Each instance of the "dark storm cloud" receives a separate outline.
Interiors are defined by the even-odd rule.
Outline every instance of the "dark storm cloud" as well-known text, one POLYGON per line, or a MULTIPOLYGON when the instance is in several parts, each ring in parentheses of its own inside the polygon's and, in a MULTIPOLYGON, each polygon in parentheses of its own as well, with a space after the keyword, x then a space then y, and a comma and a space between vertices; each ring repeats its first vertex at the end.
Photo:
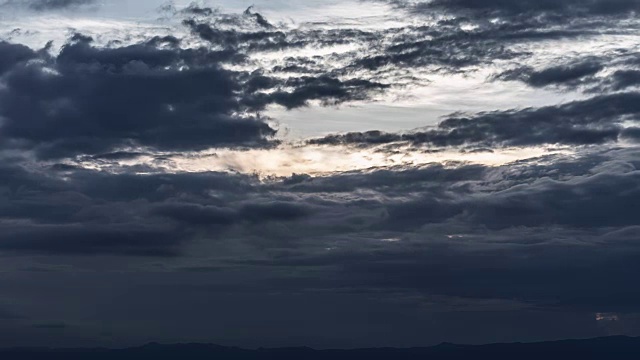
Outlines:
POLYGON ((169 48, 159 49, 150 42, 118 48, 96 48, 87 38, 77 37, 77 40, 66 45, 55 59, 43 59, 39 62, 17 64, 3 76, 4 87, 0 92, 0 114, 4 119, 2 126, 2 138, 19 141, 27 148, 35 148, 41 157, 55 157, 86 153, 106 152, 118 146, 137 145, 153 147, 159 149, 198 149, 217 145, 250 144, 261 144, 276 131, 255 116, 239 117, 233 114, 242 110, 236 101, 234 92, 241 90, 234 73, 221 69, 216 61, 217 57, 226 55, 215 52, 169 48), (181 70, 180 66, 189 66, 188 70, 181 70))
POLYGON ((637 143, 638 142, 640 141, 640 128, 638 127, 629 127, 631 128, 626 128, 622 133, 621 135, 623 139, 628 139, 633 141, 637 143))
MULTIPOLYGON (((325 47, 343 44, 349 44, 355 41, 370 42, 379 41, 385 36, 384 32, 365 31, 356 29, 289 29, 283 28, 281 29, 263 24, 257 27, 253 23, 245 24, 246 14, 243 18, 217 18, 213 21, 194 18, 189 18, 182 21, 183 25, 190 29, 193 34, 217 47, 238 49, 250 52, 271 51, 280 51, 288 49, 298 49, 306 47, 325 47), (221 23, 231 23, 221 27, 221 23)), ((300 61, 313 61, 313 58, 302 57, 300 61)))
POLYGON ((541 0, 516 0, 512 1, 504 0, 435 0, 435 1, 419 3, 415 6, 415 11, 443 10, 461 12, 469 12, 484 15, 519 15, 541 13, 557 16, 577 17, 584 15, 629 15, 633 14, 640 9, 640 1, 634 0, 541 0))
POLYGON ((298 78, 292 77, 283 82, 261 76, 254 76, 246 83, 253 88, 271 88, 279 90, 266 94, 259 94, 247 97, 244 102, 252 108, 263 108, 266 104, 275 103, 290 109, 306 106, 310 100, 319 100, 325 105, 333 105, 356 100, 365 100, 374 92, 388 89, 390 85, 355 78, 342 80, 329 76, 306 76, 298 78))
MULTIPOLYGON (((541 44, 551 41, 601 35, 603 31, 615 31, 615 27, 611 27, 609 22, 585 20, 581 22, 570 22, 559 25, 537 18, 525 17, 506 22, 488 22, 485 18, 479 19, 462 17, 452 19, 440 20, 431 25, 407 26, 400 31, 393 29, 378 32, 377 39, 369 39, 370 48, 366 53, 352 57, 349 64, 342 71, 388 71, 393 69, 428 68, 443 73, 470 72, 480 66, 493 63, 497 61, 508 62, 527 59, 534 55, 533 51, 525 51, 521 45, 541 44)), ((557 72, 567 73, 570 69, 561 69, 557 72)), ((555 74, 541 74, 543 82, 545 76, 551 76, 555 74)))
POLYGON ((0 237, 0 249, 7 251, 13 251, 27 253, 58 255, 85 255, 92 256, 105 254, 143 256, 174 256, 179 254, 180 249, 178 245, 185 240, 185 235, 160 224, 148 227, 140 224, 126 224, 92 225, 88 224, 42 225, 25 225, 19 224, 14 226, 8 225, 2 226, 3 233, 0 237))
POLYGON ((193 3, 188 6, 178 11, 171 5, 167 6, 176 13, 191 15, 205 19, 208 18, 214 18, 216 22, 227 24, 233 24, 237 25, 242 23, 249 18, 256 25, 263 28, 272 29, 275 27, 261 14, 253 11, 254 7, 253 5, 247 8, 241 15, 225 14, 221 13, 215 9, 208 7, 204 7, 200 6, 195 3, 193 3))
POLYGON ((580 90, 589 94, 606 94, 612 92, 620 91, 635 87, 640 83, 638 74, 640 67, 638 54, 624 49, 617 49, 599 56, 577 57, 567 62, 562 60, 565 64, 536 69, 529 66, 522 66, 507 70, 490 77, 490 80, 513 81, 520 81, 532 87, 554 87, 560 90, 580 90))
POLYGON ((2 130, 6 136, 19 142, 26 148, 35 148, 40 157, 61 157, 84 153, 98 153, 110 151, 120 146, 145 146, 163 150, 196 150, 216 146, 266 144, 267 139, 276 131, 257 116, 236 117, 235 112, 252 107, 261 109, 270 103, 278 103, 289 108, 304 106, 308 100, 322 100, 326 103, 366 98, 367 89, 375 88, 380 89, 387 86, 359 80, 340 81, 334 78, 303 78, 298 81, 288 81, 282 86, 294 86, 293 91, 281 90, 269 95, 251 95, 240 101, 236 101, 235 92, 243 91, 234 74, 212 65, 200 67, 197 63, 199 54, 182 53, 171 50, 159 50, 145 45, 114 49, 96 49, 82 42, 66 46, 57 58, 53 70, 42 63, 22 64, 14 67, 4 78, 7 87, 0 91, 1 114, 4 119, 2 130), (182 62, 194 66, 188 70, 166 69, 182 62))
POLYGON ((208 205, 202 205, 186 203, 166 203, 153 210, 155 213, 192 225, 202 225, 206 226, 217 225, 229 225, 246 221, 257 223, 259 222, 278 221, 290 221, 303 218, 311 214, 312 210, 309 206, 299 205, 294 203, 280 202, 247 204, 238 209, 232 208, 224 208, 208 205))
MULTIPOLYGON (((461 164, 451 167, 433 165, 418 169, 391 169, 341 174, 320 178, 298 177, 294 180, 252 185, 239 193, 219 186, 215 187, 232 198, 223 202, 202 196, 202 185, 188 187, 190 194, 178 202, 155 199, 154 211, 177 222, 213 231, 238 221, 238 214, 253 214, 248 223, 220 235, 238 246, 258 236, 260 251, 250 251, 201 266, 187 266, 195 271, 212 271, 223 274, 231 268, 265 276, 267 280, 236 284, 233 291, 275 291, 282 293, 311 291, 393 293, 409 296, 452 296, 472 301, 486 299, 517 301, 524 306, 582 311, 636 312, 638 295, 631 285, 640 270, 635 264, 640 251, 634 240, 638 233, 636 214, 640 195, 637 150, 616 150, 600 153, 589 153, 576 157, 542 159, 494 168, 461 164), (272 200, 284 193, 299 200, 295 205, 272 200), (275 220, 285 228, 256 226, 255 221, 275 220), (247 201, 259 205, 223 206, 247 201)), ((167 200, 181 191, 175 188, 167 194, 167 200)))
MULTIPOLYGON (((377 206, 385 207, 386 219, 376 225, 380 229, 417 229, 427 224, 442 224, 448 220, 480 226, 485 229, 502 230, 517 227, 548 227, 558 226, 583 229, 590 228, 610 228, 632 226, 637 222, 634 216, 637 210, 635 203, 640 195, 636 168, 638 160, 620 161, 605 160, 596 154, 575 161, 555 160, 549 165, 537 165, 535 161, 507 165, 494 169, 478 165, 461 164, 452 168, 436 164, 420 169, 377 170, 373 172, 338 175, 327 178, 310 179, 286 185, 290 192, 315 193, 349 193, 362 189, 375 190, 380 196, 377 206), (406 198, 406 194, 417 194, 413 199, 406 198), (487 179, 496 178, 495 184, 487 179)), ((368 197, 363 194, 362 201, 368 197)))
POLYGON ((144 155, 149 155, 148 153, 119 151, 117 152, 107 153, 95 155, 90 157, 92 160, 101 161, 101 160, 112 161, 133 160, 138 158, 144 155))
POLYGON ((368 146, 399 142, 408 142, 413 144, 436 147, 469 146, 526 146, 552 144, 581 145, 598 144, 616 141, 624 130, 620 124, 628 115, 637 115, 640 111, 640 93, 621 93, 619 94, 598 96, 590 99, 568 103, 563 105, 498 112, 481 113, 472 117, 452 117, 445 120, 432 130, 402 134, 385 133, 377 131, 331 135, 322 138, 310 140, 311 144, 331 145, 348 144, 368 146))
POLYGON ((640 70, 635 69, 633 70, 630 69, 626 70, 617 70, 610 76, 599 83, 595 87, 592 91, 596 92, 611 91, 618 91, 625 90, 629 88, 636 87, 640 86, 640 70))
POLYGON ((140 176, 131 174, 111 175, 66 167, 61 174, 67 180, 61 180, 57 174, 28 171, 21 166, 13 165, 0 168, 0 178, 3 184, 0 188, 0 215, 5 221, 1 222, 0 249, 11 252, 57 255, 91 255, 155 256, 164 257, 180 255, 187 242, 202 236, 213 241, 226 229, 235 225, 260 224, 301 220, 312 215, 316 211, 312 204, 299 204, 274 197, 263 197, 257 192, 258 180, 252 177, 213 173, 207 174, 185 174, 140 176), (224 197, 210 197, 208 192, 220 192, 224 197))
POLYGON ((29 7, 35 10, 42 11, 44 10, 61 9, 80 6, 85 5, 95 4, 97 2, 94 0, 37 0, 33 1, 28 1, 29 7))
POLYGON ((244 53, 237 50, 236 45, 272 39, 271 33, 254 33, 217 30, 223 50, 180 47, 180 40, 171 36, 151 38, 144 42, 120 47, 97 47, 91 38, 77 34, 65 45, 57 56, 51 57, 45 51, 35 52, 23 46, 6 43, 0 44, 6 51, 0 57, 0 70, 4 86, 0 91, 0 116, 4 119, 0 126, 5 148, 34 149, 40 158, 55 158, 85 154, 108 153, 123 147, 146 147, 158 150, 197 150, 220 146, 266 146, 276 131, 257 112, 272 104, 278 104, 290 109, 307 105, 309 101, 318 100, 327 105, 366 99, 371 92, 385 90, 389 85, 354 78, 342 80, 330 75, 296 77, 279 79, 257 72, 251 73, 235 72, 223 69, 221 63, 241 63, 246 60, 244 53))
POLYGON ((279 47, 283 48, 291 45, 286 40, 286 36, 283 32, 277 31, 267 31, 243 32, 233 29, 221 29, 209 24, 205 22, 199 22, 193 19, 183 20, 183 24, 189 28, 191 32, 203 39, 215 45, 225 47, 223 48, 241 46, 245 47, 266 49, 279 47))
MULTIPOLYGON (((547 41, 582 38, 590 36, 600 36, 604 33, 625 33, 625 28, 617 25, 618 16, 632 16, 640 7, 640 3, 634 0, 606 1, 595 0, 591 1, 570 0, 562 1, 512 1, 490 0, 486 1, 460 0, 439 0, 430 2, 384 1, 414 15, 423 15, 436 22, 419 26, 408 26, 399 31, 391 29, 383 31, 386 41, 371 41, 371 50, 366 54, 354 58, 348 69, 360 69, 382 71, 397 68, 417 68, 426 67, 445 72, 468 72, 478 66, 492 63, 498 60, 525 60, 535 54, 524 51, 519 45, 542 44, 547 41), (448 17, 440 21, 442 15, 448 17), (500 18, 496 22, 491 17, 500 18)), ((520 68, 503 75, 508 78, 529 81, 535 86, 552 85, 554 80, 565 82, 596 73, 597 64, 588 65, 583 63, 550 69, 539 74, 531 68, 520 68)))
MULTIPOLYGON (((251 329, 266 311, 254 303, 278 295, 298 304, 276 306, 275 317, 302 309, 299 299, 316 299, 323 294, 356 294, 393 302, 391 319, 421 314, 424 308, 483 311, 489 303, 499 310, 541 309, 555 312, 639 312, 640 292, 634 289, 639 274, 640 155, 634 146, 640 139, 636 118, 640 111, 640 93, 606 93, 611 90, 628 90, 637 84, 632 56, 616 60, 621 67, 604 80, 595 79, 611 66, 602 58, 573 59, 547 68, 513 67, 495 79, 521 81, 535 87, 597 87, 603 92, 588 99, 553 106, 451 115, 434 128, 408 133, 365 132, 334 135, 308 141, 312 145, 377 147, 381 152, 393 152, 409 144, 410 151, 499 151, 503 147, 572 145, 575 154, 553 155, 497 166, 450 162, 413 166, 406 165, 313 176, 304 173, 282 178, 226 173, 172 173, 154 166, 172 158, 165 152, 198 150, 213 147, 272 146, 275 129, 259 113, 273 103, 290 110, 317 102, 326 105, 362 100, 395 84, 384 72, 425 67, 444 73, 464 71, 499 60, 516 61, 528 54, 510 45, 587 35, 602 30, 569 21, 566 27, 549 28, 574 10, 577 16, 626 15, 636 2, 578 2, 434 1, 416 9, 440 9, 466 15, 429 25, 385 30, 287 30, 249 9, 242 15, 228 16, 196 5, 177 13, 191 17, 183 23, 206 47, 187 48, 188 41, 171 36, 155 37, 130 45, 97 46, 88 36, 76 35, 55 55, 3 41, 0 45, 0 250, 7 261, 0 268, 28 269, 27 282, 39 288, 67 291, 77 285, 82 300, 89 292, 76 277, 123 299, 114 314, 123 318, 123 328, 141 319, 130 309, 139 307, 159 321, 188 314, 203 317, 191 307, 201 302, 211 309, 206 294, 241 297, 247 303, 221 306, 225 313, 252 311, 251 329), (257 67, 251 59, 263 51, 338 45, 364 40, 368 51, 310 57, 289 57, 267 69, 226 71, 227 64, 257 67), (134 292, 151 283, 162 290, 155 300, 134 292), (495 24, 476 18, 478 14, 510 16, 510 21, 495 24), (147 157, 153 158, 150 164, 121 165, 147 157), (95 278, 110 279, 117 292, 95 278), (106 165, 105 171, 89 170, 90 165, 106 165), (35 279, 59 279, 59 286, 35 279), (36 151, 36 160, 20 150, 36 151), (612 148, 621 140, 627 148, 612 148)), ((361 321, 368 328, 371 310, 357 302, 344 308, 366 312, 361 321)), ((44 322, 31 328, 75 330, 44 322)), ((89 302, 92 314, 99 307, 89 302)))
POLYGON ((19 63, 24 62, 37 57, 37 53, 32 50, 26 46, 18 44, 12 44, 4 41, 0 41, 0 53, 3 56, 0 56, 0 77, 6 72, 12 69, 15 65, 19 63))
MULTIPOLYGON (((640 252, 633 239, 638 235, 637 203, 640 198, 637 151, 633 150, 625 156, 625 151, 590 155, 574 160, 558 160, 546 165, 531 163, 513 164, 494 169, 476 169, 465 167, 399 171, 387 176, 384 171, 361 174, 339 175, 335 178, 307 180, 292 186, 289 191, 352 192, 352 182, 361 179, 356 187, 370 192, 360 192, 360 199, 348 202, 352 214, 379 207, 385 215, 383 220, 371 218, 365 230, 338 232, 326 238, 320 237, 315 241, 327 241, 334 249, 330 251, 317 251, 309 242, 307 250, 302 244, 267 261, 247 262, 252 266, 325 269, 312 277, 292 278, 290 285, 335 291, 365 289, 454 296, 466 298, 515 300, 531 306, 568 308, 592 311, 637 311, 636 301, 640 296, 630 285, 640 269, 635 264, 640 252), (385 238, 397 238, 397 242, 386 242, 385 238)), ((345 220, 331 223, 332 227, 348 229, 345 220)))
MULTIPOLYGON (((366 255, 354 253, 335 260, 325 259, 330 264, 345 264, 343 269, 332 275, 340 278, 334 289, 345 288, 395 289, 400 292, 404 291, 476 299, 507 299, 521 302, 523 307, 547 308, 580 311, 638 312, 637 301, 640 297, 640 293, 630 286, 639 270, 635 261, 639 255, 637 247, 607 243, 611 250, 603 252, 595 246, 562 244, 544 244, 542 239, 520 230, 519 234, 512 231, 510 240, 518 237, 518 245, 484 243, 486 250, 476 250, 454 241, 436 246, 389 249, 366 255), (527 241, 540 242, 536 244, 523 244, 527 241), (630 251, 625 256, 622 251, 630 251), (568 264, 567 257, 572 258, 568 264)), ((559 239, 580 234, 563 234, 546 230, 546 238, 559 239)), ((319 283, 319 287, 330 285, 319 283)))
POLYGON ((217 206, 207 206, 198 204, 182 203, 171 203, 167 204, 163 204, 155 208, 153 211, 158 214, 185 223, 195 225, 228 225, 237 221, 237 215, 232 209, 216 207, 217 206))
POLYGON ((521 81, 533 87, 542 87, 552 85, 576 87, 585 82, 589 82, 589 78, 601 71, 604 68, 598 60, 590 61, 579 62, 581 63, 550 67, 537 71, 529 67, 523 67, 507 71, 495 77, 500 80, 516 80, 521 81))
POLYGON ((633 214, 640 210, 635 203, 640 196, 637 172, 611 175, 601 174, 596 177, 577 178, 570 181, 560 181, 548 179, 540 179, 525 186, 516 186, 494 193, 489 197, 478 195, 463 199, 453 196, 429 194, 412 202, 405 202, 389 208, 388 226, 398 227, 421 226, 427 223, 439 223, 446 219, 458 218, 466 224, 476 224, 489 229, 501 229, 517 227, 556 226, 566 226, 578 228, 587 228, 633 226, 638 222, 633 214), (616 186, 616 191, 606 191, 616 186))
POLYGON ((96 4, 96 0, 7 0, 4 4, 0 4, 0 5, 19 6, 23 6, 33 10, 40 11, 56 10, 72 8, 76 8, 81 6, 92 5, 96 4))
POLYGON ((70 326, 64 323, 43 323, 41 324, 36 324, 32 325, 32 327, 37 329, 54 330, 61 330, 66 329, 70 326))
MULTIPOLYGON (((205 196, 204 191, 221 188, 230 193, 233 188, 242 191, 241 180, 221 175, 175 175, 168 178, 159 176, 140 177, 133 175, 112 176, 72 169, 73 180, 62 181, 54 174, 31 172, 19 166, 5 166, 0 171, 2 182, 0 197, 0 213, 5 221, 1 223, 0 248, 6 251, 46 254, 69 254, 86 255, 109 254, 144 256, 174 256, 180 253, 183 244, 192 238, 192 233, 177 224, 169 223, 161 216, 157 216, 154 210, 178 195, 200 199, 205 196)), ((189 212, 183 212, 183 216, 189 216, 189 212)))
MULTIPOLYGON (((429 193, 444 192, 446 187, 469 181, 479 181, 487 175, 487 167, 480 165, 460 164, 461 166, 448 167, 442 164, 434 163, 424 167, 415 168, 393 167, 386 169, 378 169, 372 172, 351 172, 335 174, 329 177, 322 177, 314 178, 302 175, 293 175, 282 180, 282 184, 290 191, 305 193, 349 193, 356 192, 360 189, 388 190, 390 194, 401 194, 405 192, 431 191, 429 193), (394 183, 398 184, 398 188, 389 186, 394 183)), ((459 191, 465 191, 464 187, 460 187, 459 191)))
POLYGON ((468 67, 488 63, 497 60, 510 60, 525 54, 505 47, 507 41, 496 39, 500 35, 491 30, 480 30, 472 32, 463 31, 457 26, 448 26, 443 24, 431 27, 410 28, 399 34, 388 34, 393 37, 389 45, 382 47, 379 54, 369 55, 354 59, 352 63, 347 69, 355 69, 376 70, 389 66, 394 66, 400 68, 406 68, 432 66, 438 67, 443 71, 452 72, 468 67))
POLYGON ((257 24, 265 28, 273 28, 273 25, 269 23, 269 21, 263 16, 259 13, 255 13, 251 10, 253 10, 253 6, 251 6, 245 10, 244 15, 252 17, 256 18, 255 19, 257 24))
POLYGON ((301 175, 263 182, 252 176, 215 173, 146 175, 97 173, 92 171, 68 169, 60 174, 40 174, 20 167, 5 166, 0 173, 4 184, 0 197, 0 248, 6 253, 81 257, 99 255, 138 256, 187 261, 179 269, 215 269, 215 274, 244 272, 249 278, 235 284, 234 291, 272 291, 294 293, 310 291, 400 293, 409 297, 450 296, 477 301, 488 299, 518 302, 524 306, 585 311, 638 311, 636 299, 640 298, 631 285, 640 271, 636 265, 640 250, 636 245, 640 196, 637 149, 619 149, 568 156, 553 156, 496 167, 465 164, 434 164, 418 168, 402 167, 345 173, 315 178, 301 175), (191 249, 214 246, 216 258, 193 264, 191 249))
POLYGON ((24 319, 24 317, 17 314, 3 307, 0 307, 0 320, 15 320, 24 319))
POLYGON ((182 13, 194 15, 209 16, 213 15, 215 11, 211 8, 205 7, 201 7, 194 3, 181 10, 182 13))
MULTIPOLYGON (((316 76, 347 77, 358 71, 362 80, 376 81, 380 76, 400 69, 427 68, 444 73, 473 71, 477 67, 499 61, 511 61, 524 58, 533 54, 515 46, 529 43, 602 34, 602 30, 613 31, 606 21, 566 22, 558 27, 547 20, 529 16, 505 23, 496 23, 464 17, 442 20, 430 25, 414 26, 367 31, 347 28, 331 29, 288 29, 284 27, 275 27, 249 9, 241 16, 227 16, 214 11, 197 8, 192 17, 183 21, 193 34, 217 47, 251 53, 312 47, 317 48, 346 44, 361 43, 367 44, 366 52, 356 51, 322 56, 289 58, 272 68, 272 72, 303 73, 316 76), (336 61, 347 64, 343 66, 332 65, 336 61)), ((541 83, 554 74, 540 74, 539 82, 535 75, 528 74, 527 69, 521 69, 522 78, 532 76, 535 83, 541 83)), ((578 72, 586 69, 573 69, 578 72)))

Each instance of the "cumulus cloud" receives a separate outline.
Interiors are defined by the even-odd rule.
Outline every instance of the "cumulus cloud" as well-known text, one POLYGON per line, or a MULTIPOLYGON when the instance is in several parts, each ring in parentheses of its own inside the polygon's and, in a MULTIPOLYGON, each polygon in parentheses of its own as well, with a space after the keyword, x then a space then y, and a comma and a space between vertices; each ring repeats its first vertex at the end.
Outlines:
MULTIPOLYGON (((0 44, 5 49, 0 64, 3 86, 0 90, 0 116, 4 119, 0 126, 5 149, 14 147, 35 151, 40 158, 66 157, 84 154, 100 154, 126 147, 139 147, 173 151, 188 151, 225 146, 269 146, 277 130, 260 112, 270 104, 278 104, 290 109, 305 106, 311 101, 320 101, 326 105, 366 99, 371 92, 385 90, 388 85, 361 79, 340 79, 333 75, 305 76, 282 79, 256 72, 226 70, 223 64, 240 64, 246 62, 246 52, 236 45, 272 39, 272 34, 217 30, 220 36, 207 39, 222 47, 219 51, 209 47, 192 48, 182 47, 180 40, 172 36, 156 37, 132 45, 104 47, 95 45, 90 37, 75 34, 56 56, 49 56, 46 49, 35 51, 23 46, 4 42, 0 44)), ((188 19, 186 25, 197 26, 188 19)))
POLYGON ((242 110, 233 93, 240 90, 234 74, 219 67, 218 61, 227 54, 213 52, 173 48, 159 49, 151 42, 114 49, 93 47, 89 38, 76 37, 74 41, 66 45, 56 58, 44 58, 37 62, 21 62, 5 73, 2 81, 6 84, 0 92, 3 137, 7 140, 16 140, 28 148, 35 148, 41 156, 53 157, 105 151, 122 145, 148 146, 160 149, 179 149, 200 148, 221 144, 259 144, 276 132, 269 125, 254 116, 241 117, 234 114, 242 110))

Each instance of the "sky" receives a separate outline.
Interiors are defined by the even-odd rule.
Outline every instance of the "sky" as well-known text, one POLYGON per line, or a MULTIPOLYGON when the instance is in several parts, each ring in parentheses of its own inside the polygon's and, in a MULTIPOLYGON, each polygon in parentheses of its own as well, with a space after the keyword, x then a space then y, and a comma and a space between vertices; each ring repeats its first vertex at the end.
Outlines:
POLYGON ((427 346, 445 342, 476 344, 640 334, 640 219, 640 25, 638 0, 316 0, 310 1, 0 0, 0 347, 24 346, 121 347, 152 342, 202 342, 245 347, 311 346, 316 348, 395 347, 427 346))

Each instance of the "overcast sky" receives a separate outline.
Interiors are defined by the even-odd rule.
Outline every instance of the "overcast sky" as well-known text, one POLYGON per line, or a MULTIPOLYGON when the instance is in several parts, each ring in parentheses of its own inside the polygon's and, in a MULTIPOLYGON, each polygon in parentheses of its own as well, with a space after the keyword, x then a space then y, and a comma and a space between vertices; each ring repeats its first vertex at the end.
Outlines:
POLYGON ((152 0, 0 0, 0 323, 0 346, 128 346, 150 342, 205 342, 247 347, 302 346, 341 348, 548 340, 621 334, 640 335, 640 170, 640 25, 638 0, 361 0, 169 2, 152 0))

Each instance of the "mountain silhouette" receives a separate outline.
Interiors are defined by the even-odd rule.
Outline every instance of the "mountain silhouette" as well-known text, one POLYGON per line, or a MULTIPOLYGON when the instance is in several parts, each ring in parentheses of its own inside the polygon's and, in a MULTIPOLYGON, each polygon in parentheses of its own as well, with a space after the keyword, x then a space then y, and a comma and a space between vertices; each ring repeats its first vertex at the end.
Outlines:
POLYGON ((316 350, 304 347, 248 350, 234 347, 227 347, 209 344, 176 344, 166 345, 153 343, 138 347, 122 349, 108 349, 104 348, 82 349, 16 348, 0 350, 0 358, 14 360, 64 359, 121 360, 181 359, 258 360, 268 359, 279 360, 332 360, 423 359, 487 359, 491 360, 532 359, 554 360, 559 359, 640 359, 640 338, 618 336, 581 340, 568 340, 547 342, 480 345, 460 345, 445 343, 436 346, 416 348, 379 348, 344 350, 316 350))

